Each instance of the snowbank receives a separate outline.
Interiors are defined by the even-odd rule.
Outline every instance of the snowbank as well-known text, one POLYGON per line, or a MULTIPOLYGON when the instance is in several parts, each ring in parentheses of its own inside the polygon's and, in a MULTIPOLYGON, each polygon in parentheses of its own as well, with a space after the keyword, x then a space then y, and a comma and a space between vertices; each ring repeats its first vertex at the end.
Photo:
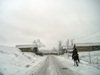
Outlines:
POLYGON ((91 51, 89 52, 79 52, 80 58, 80 59, 85 61, 90 62, 91 59, 91 63, 94 64, 100 64, 100 51, 91 51))
POLYGON ((41 60, 42 62, 43 57, 37 56, 33 53, 24 53, 19 50, 19 49, 11 47, 1 46, 0 47, 0 73, 4 74, 5 75, 23 75, 26 71, 27 73, 27 69, 32 65, 30 64, 34 65, 38 64, 41 60))
MULTIPOLYGON (((74 66, 74 63, 70 56, 69 55, 69 58, 67 54, 64 55, 56 57, 61 60, 60 61, 60 62, 65 65, 67 65, 65 66, 71 69, 71 70, 76 72, 81 75, 100 75, 100 69, 98 69, 98 68, 94 66, 94 65, 89 63, 82 60, 81 59, 80 63, 78 67, 74 66)), ((80 57, 81 55, 81 54, 80 52, 80 57)), ((100 66, 98 66, 99 68, 100 68, 100 66)), ((81 53, 84 54, 86 53, 81 53)), ((97 53, 98 53, 98 52, 97 51, 97 53)), ((86 55, 86 57, 87 57, 87 56, 86 55)))
POLYGON ((82 60, 89 63, 93 66, 99 69, 100 69, 100 51, 91 51, 89 52, 79 52, 80 58, 82 60))

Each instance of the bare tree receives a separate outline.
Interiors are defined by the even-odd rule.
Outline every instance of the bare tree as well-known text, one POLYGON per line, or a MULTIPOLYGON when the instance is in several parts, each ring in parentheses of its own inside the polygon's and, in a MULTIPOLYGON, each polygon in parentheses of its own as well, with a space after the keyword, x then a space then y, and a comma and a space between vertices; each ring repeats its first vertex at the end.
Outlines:
POLYGON ((46 46, 40 41, 40 39, 36 40, 34 40, 33 43, 33 47, 38 47, 38 48, 46 46))
POLYGON ((68 38, 66 45, 67 45, 67 50, 69 47, 69 40, 68 38))
POLYGON ((63 42, 59 41, 59 47, 58 45, 59 49, 59 54, 63 53, 62 52, 62 43, 63 42))

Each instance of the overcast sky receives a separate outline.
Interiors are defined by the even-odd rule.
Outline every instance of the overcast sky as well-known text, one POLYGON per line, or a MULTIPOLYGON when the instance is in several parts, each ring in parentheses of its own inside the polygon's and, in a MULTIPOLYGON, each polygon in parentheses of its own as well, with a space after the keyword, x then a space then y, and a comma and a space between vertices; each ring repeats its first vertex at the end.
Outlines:
POLYGON ((75 42, 100 42, 100 0, 0 0, 0 44, 3 45, 9 45, 24 44, 31 43, 36 39, 40 39, 43 43, 49 47, 53 47, 59 40, 65 41, 68 39, 75 39, 75 42))

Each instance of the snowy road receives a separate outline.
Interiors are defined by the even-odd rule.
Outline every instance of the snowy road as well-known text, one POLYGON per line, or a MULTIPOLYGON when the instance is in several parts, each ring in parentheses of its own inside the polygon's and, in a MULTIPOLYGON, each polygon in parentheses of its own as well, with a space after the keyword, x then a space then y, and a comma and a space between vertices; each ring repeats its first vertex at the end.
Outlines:
POLYGON ((40 69, 39 67, 39 70, 33 74, 32 72, 30 75, 79 75, 77 74, 76 74, 71 70, 68 68, 64 66, 66 65, 61 65, 63 64, 58 61, 61 59, 57 59, 56 56, 48 56, 46 60, 45 60, 43 65, 42 65, 40 69))
POLYGON ((41 57, 34 54, 35 53, 30 53, 28 52, 22 53, 19 49, 11 47, 1 46, 0 47, 0 75, 2 74, 3 75, 100 75, 100 67, 99 65, 100 51, 96 51, 94 55, 94 50, 92 53, 91 51, 92 57, 92 62, 91 64, 85 61, 82 60, 84 59, 88 61, 88 52, 83 52, 79 54, 80 56, 80 62, 78 67, 72 65, 74 64, 72 59, 70 54, 70 57, 68 53, 63 54, 65 55, 53 56, 55 55, 47 56, 41 56, 41 57), (94 64, 94 62, 97 62, 99 63, 97 63, 94 64), (98 61, 97 60, 97 55, 98 57, 98 61), (93 63, 93 59, 94 61, 93 63))

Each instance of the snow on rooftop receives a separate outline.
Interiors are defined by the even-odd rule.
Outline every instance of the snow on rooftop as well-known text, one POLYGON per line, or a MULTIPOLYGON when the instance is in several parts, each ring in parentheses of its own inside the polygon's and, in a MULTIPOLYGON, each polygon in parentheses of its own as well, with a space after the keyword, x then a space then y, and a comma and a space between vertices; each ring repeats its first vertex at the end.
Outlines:
POLYGON ((17 48, 28 48, 39 47, 37 48, 46 47, 44 45, 40 44, 26 44, 24 45, 16 45, 17 48))
POLYGON ((100 46, 100 43, 76 43, 76 46, 100 46))
POLYGON ((32 48, 34 46, 31 44, 27 45, 16 45, 17 48, 32 48))

